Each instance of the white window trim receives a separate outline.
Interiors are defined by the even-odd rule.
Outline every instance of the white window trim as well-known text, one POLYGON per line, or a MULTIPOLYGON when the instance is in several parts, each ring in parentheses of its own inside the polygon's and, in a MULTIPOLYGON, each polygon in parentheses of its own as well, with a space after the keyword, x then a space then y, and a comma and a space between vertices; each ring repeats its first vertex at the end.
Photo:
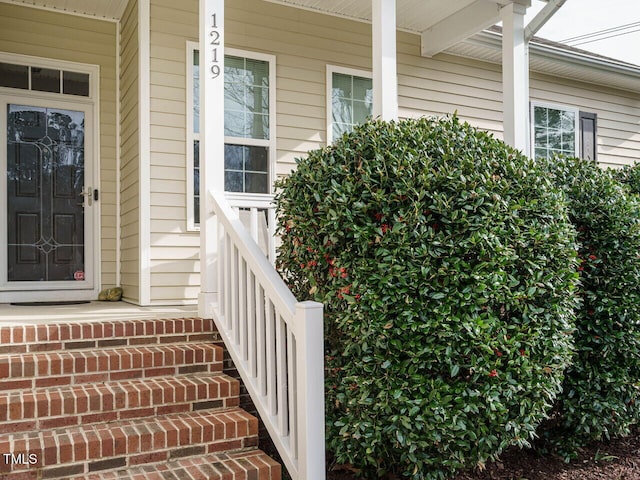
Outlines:
POLYGON ((575 143, 573 156, 578 157, 579 155, 579 149, 581 133, 580 130, 580 121, 579 117, 580 111, 577 107, 560 104, 537 101, 531 101, 530 110, 530 154, 531 158, 535 158, 535 107, 539 107, 565 111, 574 113, 574 133, 575 131, 574 139, 575 143))
POLYGON ((60 100, 61 96, 71 99, 75 103, 86 103, 98 106, 99 79, 100 67, 96 65, 87 64, 19 54, 0 52, 0 62, 26 66, 57 70, 63 70, 89 74, 89 96, 74 95, 51 92, 44 92, 36 90, 31 90, 19 89, 8 87, 0 87, 0 91, 7 94, 26 95, 45 99, 60 100))
POLYGON ((365 78, 373 79, 373 75, 371 71, 333 65, 327 64, 326 69, 326 142, 329 146, 333 140, 333 122, 332 83, 333 73, 355 76, 365 78))
POLYGON ((186 191, 187 199, 186 203, 187 209, 187 231, 200 231, 199 224, 195 224, 194 199, 195 192, 194 187, 194 160, 193 145, 195 141, 200 139, 200 133, 194 133, 193 110, 194 105, 193 86, 193 60, 194 52, 199 50, 199 42, 187 41, 186 50, 186 76, 187 80, 186 97, 186 118, 187 122, 186 141, 186 163, 187 169, 186 184, 186 191))
MULTIPOLYGON (((276 178, 277 141, 276 124, 276 56, 269 54, 225 47, 225 56, 233 56, 269 62, 269 140, 228 136, 224 138, 225 143, 268 147, 269 151, 268 165, 269 185, 269 191, 267 195, 272 195, 274 190, 273 184, 276 178)), ((193 52, 199 50, 199 43, 188 41, 186 50, 187 64, 187 133, 186 137, 187 181, 187 231, 199 231, 200 227, 195 222, 193 199, 194 199, 194 188, 193 184, 194 168, 193 141, 199 140, 199 134, 193 134, 193 86, 192 82, 193 74, 193 52)), ((237 192, 228 192, 233 196, 251 198, 261 194, 237 192)))

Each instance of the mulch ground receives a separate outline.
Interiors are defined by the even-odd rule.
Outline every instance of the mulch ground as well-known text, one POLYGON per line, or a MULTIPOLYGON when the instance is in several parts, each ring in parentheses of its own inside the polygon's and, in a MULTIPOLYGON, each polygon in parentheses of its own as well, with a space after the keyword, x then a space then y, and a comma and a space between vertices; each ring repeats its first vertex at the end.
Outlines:
MULTIPOLYGON (((483 472, 473 471, 460 473, 452 480, 640 480, 640 432, 629 437, 608 442, 598 442, 584 449, 579 458, 568 464, 558 457, 541 457, 534 452, 516 449, 504 452, 499 462, 489 464, 483 472)), ((345 465, 327 474, 328 480, 354 480, 358 477, 345 465)))

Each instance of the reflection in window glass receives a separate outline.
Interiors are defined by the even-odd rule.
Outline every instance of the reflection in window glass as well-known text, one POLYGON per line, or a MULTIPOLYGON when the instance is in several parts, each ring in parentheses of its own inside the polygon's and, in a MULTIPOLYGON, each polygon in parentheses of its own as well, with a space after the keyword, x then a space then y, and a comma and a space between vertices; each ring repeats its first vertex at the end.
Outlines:
POLYGON ((82 96, 89 96, 89 75, 81 73, 73 72, 63 71, 63 93, 66 94, 82 96))
POLYGON ((58 70, 48 69, 35 67, 31 67, 31 86, 32 90, 42 91, 45 92, 60 93, 60 71, 58 70))
POLYGON ((25 89, 29 88, 29 66, 16 65, 4 63, 0 63, 0 86, 5 87, 25 89))
POLYGON ((536 158, 551 158, 557 155, 563 155, 572 156, 576 155, 576 113, 573 111, 534 105, 534 154, 536 158))
POLYGON ((333 126, 332 137, 335 140, 344 133, 352 130, 355 125, 363 123, 372 115, 373 99, 372 79, 339 73, 332 73, 332 122, 333 126))
POLYGON ((269 140, 269 62, 231 56, 225 56, 225 136, 269 140))

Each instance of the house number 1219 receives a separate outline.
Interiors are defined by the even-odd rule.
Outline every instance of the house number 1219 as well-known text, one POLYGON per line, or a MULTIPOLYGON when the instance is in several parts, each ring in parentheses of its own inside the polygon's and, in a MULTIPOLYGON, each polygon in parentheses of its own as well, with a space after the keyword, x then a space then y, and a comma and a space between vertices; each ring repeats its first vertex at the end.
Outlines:
POLYGON ((220 39, 221 35, 218 29, 217 18, 217 14, 211 14, 211 24, 209 33, 210 39, 210 44, 212 47, 212 53, 210 69, 212 79, 217 78, 221 72, 221 68, 219 64, 218 55, 218 46, 220 46, 220 39))

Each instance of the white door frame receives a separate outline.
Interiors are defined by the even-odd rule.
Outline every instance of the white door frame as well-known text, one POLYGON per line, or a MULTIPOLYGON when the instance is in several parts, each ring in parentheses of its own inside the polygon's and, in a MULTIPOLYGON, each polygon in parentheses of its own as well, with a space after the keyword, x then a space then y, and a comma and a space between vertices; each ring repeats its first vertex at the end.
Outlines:
POLYGON ((99 188, 99 178, 98 119, 93 101, 59 94, 41 94, 34 92, 2 88, 0 92, 0 174, 2 178, 0 189, 0 302, 68 300, 88 300, 96 298, 100 287, 100 246, 99 235, 100 213, 100 201, 94 202, 92 206, 85 207, 84 228, 85 254, 85 280, 40 282, 8 282, 7 219, 7 185, 6 181, 7 163, 7 104, 54 108, 85 112, 85 187, 99 188))

